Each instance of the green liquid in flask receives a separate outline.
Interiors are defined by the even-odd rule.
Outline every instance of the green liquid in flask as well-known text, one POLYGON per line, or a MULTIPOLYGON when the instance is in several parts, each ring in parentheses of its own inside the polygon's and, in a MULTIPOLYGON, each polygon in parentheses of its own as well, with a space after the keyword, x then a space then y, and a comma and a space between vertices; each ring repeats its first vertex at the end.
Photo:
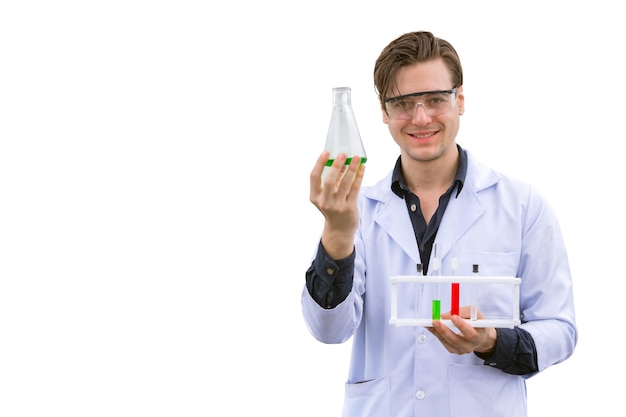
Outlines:
MULTIPOLYGON (((326 163, 325 165, 327 166, 331 166, 333 164, 334 160, 335 159, 329 159, 326 163)), ((348 157, 346 160, 344 165, 348 165, 351 163, 352 159, 351 157, 348 157)), ((367 160, 367 157, 361 157, 361 161, 360 162, 361 164, 365 164, 367 160)))

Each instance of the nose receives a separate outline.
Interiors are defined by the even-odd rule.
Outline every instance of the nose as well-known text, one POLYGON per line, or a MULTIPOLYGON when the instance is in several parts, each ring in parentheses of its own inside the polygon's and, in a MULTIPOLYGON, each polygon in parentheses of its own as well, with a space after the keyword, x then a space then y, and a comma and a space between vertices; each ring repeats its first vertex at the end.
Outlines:
POLYGON ((415 124, 420 124, 421 121, 426 120, 430 120, 430 117, 427 112, 425 108, 423 103, 417 102, 419 103, 416 103, 412 120, 415 124), (421 106, 421 110, 420 112, 420 108, 421 106))

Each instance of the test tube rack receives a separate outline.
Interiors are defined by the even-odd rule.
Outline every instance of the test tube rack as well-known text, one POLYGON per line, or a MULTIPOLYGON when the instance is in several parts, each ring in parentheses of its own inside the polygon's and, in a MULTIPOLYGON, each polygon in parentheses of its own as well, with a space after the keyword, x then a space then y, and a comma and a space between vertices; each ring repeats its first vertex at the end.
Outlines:
MULTIPOLYGON (((474 327, 485 327, 512 328, 520 324, 519 301, 519 295, 521 279, 514 277, 482 276, 432 276, 410 275, 391 276, 391 315, 389 323, 398 326, 416 326, 431 327, 433 318, 398 318, 398 284, 403 283, 407 283, 424 284, 429 283, 438 284, 467 283, 479 285, 498 284, 510 284, 512 288, 512 309, 510 319, 465 319, 467 323, 474 327)), ((441 319, 440 321, 450 327, 455 327, 449 319, 441 319)))

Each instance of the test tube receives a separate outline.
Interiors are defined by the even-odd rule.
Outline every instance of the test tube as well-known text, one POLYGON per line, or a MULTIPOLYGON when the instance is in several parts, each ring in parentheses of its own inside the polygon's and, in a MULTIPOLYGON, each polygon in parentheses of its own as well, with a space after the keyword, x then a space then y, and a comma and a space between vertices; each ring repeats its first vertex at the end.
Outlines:
MULTIPOLYGON (((477 320, 477 299, 476 288, 477 284, 472 282, 471 287, 471 301, 470 320, 477 320)), ((473 265, 472 275, 476 277, 478 276, 479 268, 480 267, 476 264, 473 265)))
MULTIPOLYGON (((416 310, 417 318, 419 318, 422 300, 424 285, 423 283, 419 283, 418 285, 417 283, 417 294, 415 302, 416 302, 416 310)), ((423 276, 424 274, 423 269, 423 265, 419 262, 416 266, 417 275, 419 276, 423 276)))
MULTIPOLYGON (((435 297, 432 301, 432 320, 439 320, 441 311, 440 308, 441 307, 440 288, 439 288, 441 284, 437 282, 435 285, 435 297)), ((434 276, 440 276, 441 272, 441 263, 439 249, 439 245, 435 243, 432 250, 432 259, 431 264, 434 276)))
POLYGON ((451 285, 451 315, 459 315, 459 305, 460 291, 460 287, 459 283, 453 282, 451 285))
MULTIPOLYGON (((460 290, 460 286, 458 282, 453 282, 451 285, 451 315, 459 315, 460 290)), ((458 249, 457 245, 453 245, 452 252, 452 261, 451 263, 452 275, 455 276, 458 274, 459 264, 458 253, 458 249)))

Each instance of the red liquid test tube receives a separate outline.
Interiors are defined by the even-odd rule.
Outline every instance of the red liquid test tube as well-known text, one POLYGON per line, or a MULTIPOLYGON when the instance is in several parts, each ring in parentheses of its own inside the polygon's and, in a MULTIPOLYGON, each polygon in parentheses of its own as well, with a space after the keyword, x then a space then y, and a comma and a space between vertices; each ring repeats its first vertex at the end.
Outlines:
POLYGON ((451 304, 451 315, 459 315, 459 304, 460 288, 459 283, 452 283, 451 304))

